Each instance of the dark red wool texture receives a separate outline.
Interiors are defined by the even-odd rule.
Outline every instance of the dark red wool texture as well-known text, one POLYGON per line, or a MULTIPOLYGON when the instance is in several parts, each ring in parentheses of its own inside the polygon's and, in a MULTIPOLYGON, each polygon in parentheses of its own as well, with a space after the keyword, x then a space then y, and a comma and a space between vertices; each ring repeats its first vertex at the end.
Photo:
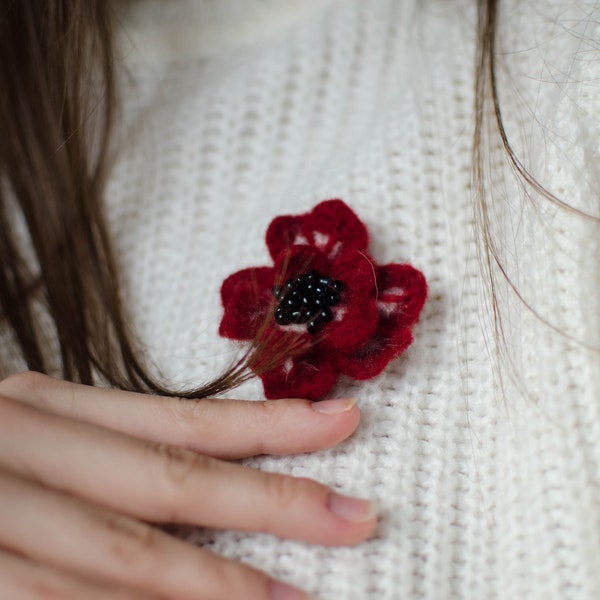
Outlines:
POLYGON ((267 399, 298 397, 318 400, 328 394, 341 374, 359 380, 369 379, 379 374, 391 360, 401 355, 412 341, 411 327, 416 323, 427 296, 427 285, 422 273, 408 264, 391 264, 378 266, 368 254, 368 233, 366 227, 342 200, 321 201, 311 212, 295 216, 289 215, 276 217, 269 226, 266 235, 266 243, 274 263, 273 267, 255 267, 236 272, 224 281, 221 291, 224 313, 219 330, 220 335, 231 339, 256 341, 280 339, 283 334, 310 342, 306 351, 291 357, 267 373, 260 374, 267 399), (344 282, 340 303, 333 308, 334 318, 316 335, 309 334, 303 325, 281 326, 274 322, 273 312, 277 302, 273 297, 272 288, 311 270, 344 282))

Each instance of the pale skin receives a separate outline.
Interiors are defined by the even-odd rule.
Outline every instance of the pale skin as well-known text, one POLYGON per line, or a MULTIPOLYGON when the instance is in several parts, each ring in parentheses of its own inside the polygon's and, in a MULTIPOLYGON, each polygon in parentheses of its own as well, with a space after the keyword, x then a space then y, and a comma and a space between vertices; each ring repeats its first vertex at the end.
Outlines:
POLYGON ((0 597, 25 599, 130 599, 163 598, 221 600, 299 600, 310 596, 248 566, 218 556, 171 537, 148 523, 181 523, 225 529, 262 532, 321 545, 356 545, 373 533, 377 518, 372 501, 342 496, 316 481, 263 472, 226 461, 262 454, 279 455, 319 450, 336 444, 348 437, 357 428, 361 414, 352 400, 343 399, 312 403, 298 399, 258 402, 248 402, 224 399, 185 401, 72 384, 34 373, 21 373, 0 381, 0 597))

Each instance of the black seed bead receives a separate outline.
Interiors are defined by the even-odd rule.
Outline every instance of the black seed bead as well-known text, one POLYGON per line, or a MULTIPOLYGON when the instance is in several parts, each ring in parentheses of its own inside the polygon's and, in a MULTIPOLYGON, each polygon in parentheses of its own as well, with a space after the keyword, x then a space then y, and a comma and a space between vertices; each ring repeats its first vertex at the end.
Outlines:
POLYGON ((319 308, 326 306, 325 298, 321 297, 317 297, 313 299, 312 304, 314 307, 319 308))
POLYGON ((290 322, 289 318, 286 311, 285 311, 283 307, 280 306, 276 309, 275 314, 275 318, 276 322, 280 325, 288 325, 290 322))
POLYGON ((284 297, 283 302, 284 306, 291 308, 295 308, 299 306, 301 302, 301 295, 296 291, 294 291, 289 293, 284 297))
POLYGON ((329 306, 333 306, 339 303, 341 298, 340 294, 337 291, 333 290, 328 290, 328 291, 325 296, 326 301, 329 306))
POLYGON ((326 307, 323 307, 319 312, 319 319, 324 322, 330 322, 333 318, 333 314, 330 308, 326 307))
POLYGON ((331 285, 336 291, 341 292, 344 286, 342 281, 338 280, 334 280, 331 284, 331 285))
POLYGON ((297 309, 295 309, 289 313, 289 318, 292 323, 299 324, 305 322, 305 316, 301 310, 297 309))
POLYGON ((308 282, 312 282, 319 278, 319 275, 317 271, 316 270, 312 270, 307 273, 307 280, 308 282))
POLYGON ((297 286, 296 280, 288 280, 284 286, 287 291, 290 291, 296 288, 297 286))
POLYGON ((327 286, 331 285, 332 281, 333 280, 329 277, 322 277, 317 281, 323 286, 327 286))
POLYGON ((280 299, 282 290, 281 286, 275 285, 272 289, 272 293, 275 298, 280 299))
POLYGON ((307 329, 308 333, 313 334, 313 335, 317 333, 319 328, 319 324, 320 324, 318 320, 310 320, 307 325, 307 329))

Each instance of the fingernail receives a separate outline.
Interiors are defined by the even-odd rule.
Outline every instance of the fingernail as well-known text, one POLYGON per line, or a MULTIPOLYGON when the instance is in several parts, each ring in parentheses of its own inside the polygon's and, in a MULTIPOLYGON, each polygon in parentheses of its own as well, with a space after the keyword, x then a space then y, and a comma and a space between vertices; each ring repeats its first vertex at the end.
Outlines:
POLYGON ((370 520, 377 515, 377 506, 375 502, 368 500, 341 495, 333 492, 329 495, 328 502, 328 507, 331 512, 345 520, 358 523, 370 520))
POLYGON ((319 413, 328 414, 339 414, 349 410, 358 403, 356 398, 345 398, 341 399, 331 399, 312 403, 312 408, 319 413))
POLYGON ((271 600, 311 600, 314 598, 305 592, 297 588, 276 580, 271 580, 269 583, 269 592, 271 600))

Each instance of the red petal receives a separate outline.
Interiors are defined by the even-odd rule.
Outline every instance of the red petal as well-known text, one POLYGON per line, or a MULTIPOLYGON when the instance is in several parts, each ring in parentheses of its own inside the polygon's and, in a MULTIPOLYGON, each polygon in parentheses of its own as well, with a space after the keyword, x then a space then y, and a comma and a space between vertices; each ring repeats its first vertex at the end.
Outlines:
POLYGON ((254 372, 259 375, 277 368, 290 358, 301 356, 313 351, 316 342, 315 337, 308 333, 302 325, 287 327, 278 326, 273 319, 257 335, 255 341, 256 352, 248 363, 254 372))
POLYGON ((219 327, 219 334, 230 339, 247 340, 253 339, 259 329, 264 323, 268 309, 273 305, 274 301, 271 290, 274 284, 275 270, 270 267, 260 267, 241 270, 229 276, 223 283, 221 289, 221 298, 225 311, 219 327))
POLYGON ((408 264, 390 264, 377 268, 377 279, 378 287, 377 304, 379 315, 376 331, 368 343, 352 354, 339 359, 339 368, 342 373, 358 380, 369 379, 379 374, 391 360, 401 355, 413 340, 410 326, 417 321, 427 295, 427 286, 423 274, 408 264))
POLYGON ((301 242, 301 226, 304 215, 297 216, 287 215, 276 217, 270 224, 266 233, 266 243, 271 256, 274 261, 281 255, 283 251, 301 242))
POLYGON ((357 380, 367 380, 381 373, 391 360, 401 355, 413 340, 410 328, 406 327, 399 327, 390 319, 381 319, 375 334, 365 346, 351 355, 339 359, 339 368, 341 373, 357 380))
POLYGON ((340 257, 345 253, 357 250, 366 251, 368 244, 368 233, 366 228, 356 215, 342 200, 335 199, 322 202, 315 207, 311 212, 295 216, 291 215, 281 216, 274 219, 269 226, 266 235, 266 242, 274 261, 284 249, 294 245, 307 245, 318 249, 326 254, 330 260, 340 257))
POLYGON ((378 316, 376 301, 377 288, 375 278, 375 265, 370 257, 365 254, 354 253, 354 255, 333 263, 329 275, 335 279, 342 281, 344 286, 341 292, 341 302, 332 308, 334 315, 334 320, 323 326, 323 337, 322 344, 324 348, 340 351, 345 354, 361 347, 374 333, 377 326, 378 316))
POLYGON ((377 268, 377 280, 378 292, 377 303, 381 317, 393 319, 399 327, 409 326, 417 321, 427 296, 427 285, 423 274, 409 264, 388 264, 377 268))
POLYGON ((302 245, 297 245, 285 249, 276 259, 274 269, 276 276, 275 281, 277 285, 282 285, 289 279, 313 269, 323 274, 328 274, 331 268, 328 260, 323 253, 313 247, 302 245))
POLYGON ((263 382, 265 397, 269 399, 294 398, 304 398, 312 400, 320 399, 328 393, 337 381, 337 373, 335 369, 334 362, 328 354, 318 347, 304 355, 288 360, 280 367, 260 376, 263 382))

